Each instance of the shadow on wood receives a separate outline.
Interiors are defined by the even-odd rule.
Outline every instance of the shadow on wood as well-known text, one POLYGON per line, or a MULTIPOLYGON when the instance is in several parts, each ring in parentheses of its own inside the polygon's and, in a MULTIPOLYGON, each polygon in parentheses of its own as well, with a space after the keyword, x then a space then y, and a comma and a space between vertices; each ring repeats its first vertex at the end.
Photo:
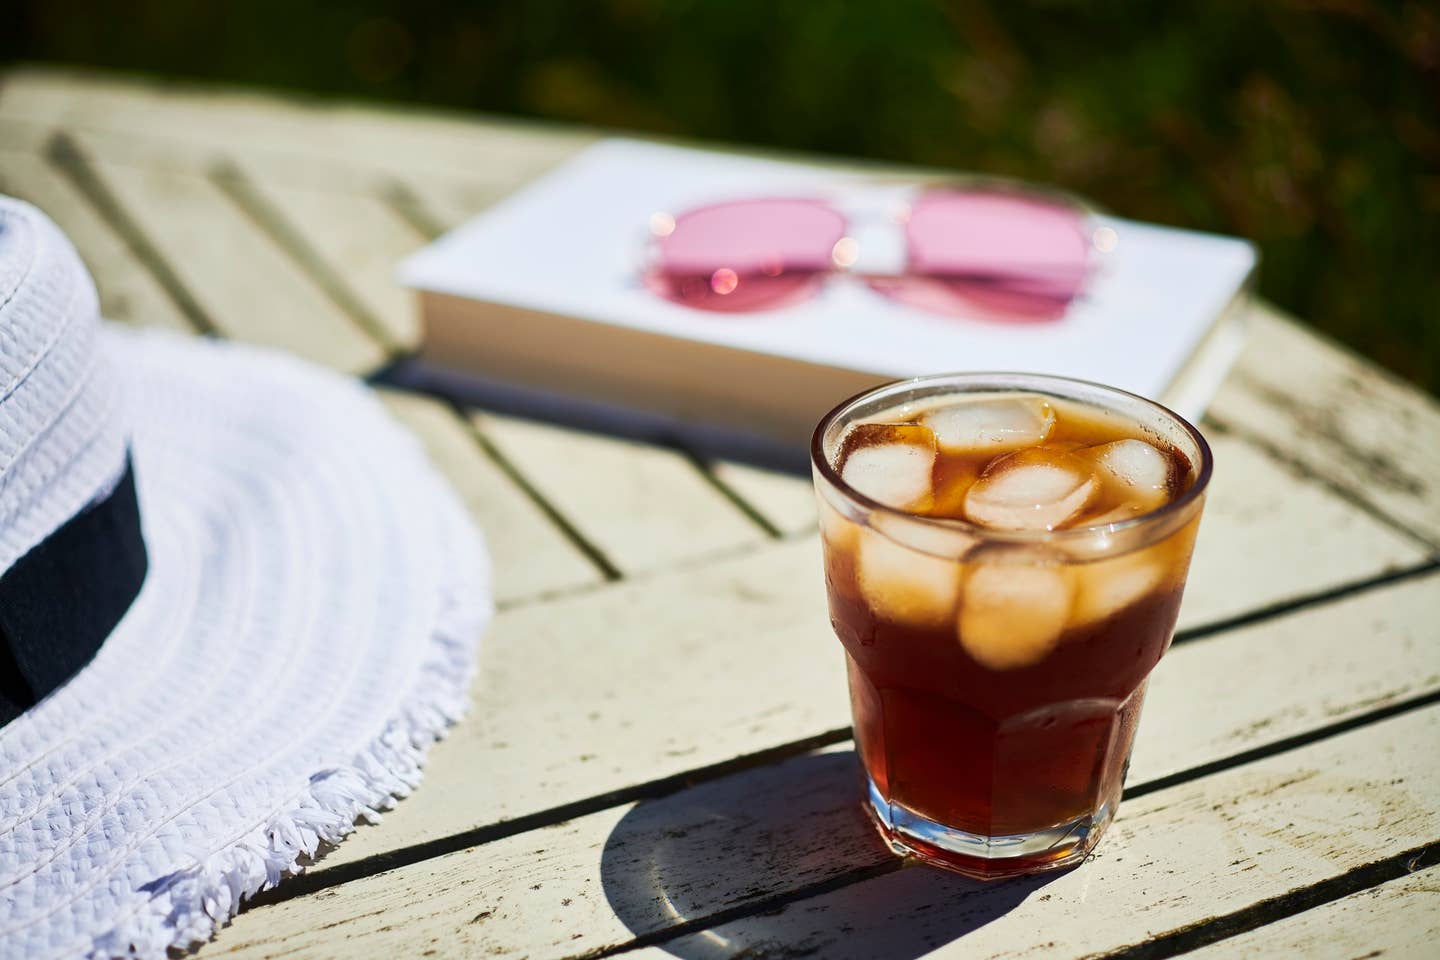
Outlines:
POLYGON ((373 373, 368 379, 374 384, 443 396, 463 405, 630 440, 678 447, 700 457, 728 459, 805 478, 810 474, 809 448, 804 444, 787 444, 739 429, 686 421, 659 413, 553 393, 446 370, 406 356, 373 373))
POLYGON ((965 935, 1010 911, 1055 875, 987 885, 929 867, 910 867, 886 884, 864 883, 867 878, 900 868, 862 812, 859 765, 852 750, 807 755, 639 804, 616 825, 607 840, 602 859, 602 882, 610 906, 641 943, 653 943, 675 956, 705 960, 714 957, 848 956, 908 960, 965 935), (824 901, 846 905, 818 928, 812 916, 798 929, 794 910, 780 910, 785 904, 838 889, 824 901), (915 923, 916 904, 944 904, 945 916, 915 923))

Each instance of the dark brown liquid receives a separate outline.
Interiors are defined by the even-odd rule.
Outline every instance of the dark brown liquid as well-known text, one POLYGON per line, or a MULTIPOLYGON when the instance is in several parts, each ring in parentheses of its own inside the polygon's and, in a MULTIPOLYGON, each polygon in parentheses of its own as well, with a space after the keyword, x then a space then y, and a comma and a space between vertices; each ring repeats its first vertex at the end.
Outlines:
MULTIPOLYGON (((1094 563, 1058 563, 1055 568, 1075 595, 1064 627, 1033 662, 1003 664, 971 654, 963 628, 971 564, 954 561, 957 581, 955 608, 950 615, 907 618, 878 613, 857 571, 858 538, 879 536, 838 519, 826 524, 826 573, 832 623, 847 652, 856 741, 866 770, 884 801, 942 825, 987 838, 1040 832, 1118 803, 1147 676, 1170 643, 1198 515, 1163 540, 1130 555, 1094 563)), ((934 500, 915 513, 959 518, 965 490, 988 469, 995 455, 941 456, 934 469, 934 500)), ((1063 410, 1044 447, 1069 452, 1130 436, 1148 440, 1135 426, 1115 418, 1063 410)), ((1105 488, 1068 526, 1080 526, 1123 505, 1124 489, 1105 488)), ((1193 480, 1188 463, 1175 450, 1164 450, 1174 460, 1167 500, 1179 495, 1193 480)), ((841 460, 857 446, 853 434, 841 460)), ((951 857, 945 851, 931 850, 936 860, 951 857)))

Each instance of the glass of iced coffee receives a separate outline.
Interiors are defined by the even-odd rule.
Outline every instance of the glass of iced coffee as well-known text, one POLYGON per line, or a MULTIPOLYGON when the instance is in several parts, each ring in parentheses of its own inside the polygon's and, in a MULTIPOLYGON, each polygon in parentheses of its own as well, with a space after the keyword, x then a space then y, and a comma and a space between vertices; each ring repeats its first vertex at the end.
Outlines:
POLYGON ((1054 376, 957 373, 884 385, 841 404, 819 423, 812 446, 832 626, 846 650, 856 744, 867 779, 869 812, 894 850, 979 878, 1007 877, 1075 864, 1094 847, 1118 805, 1148 675, 1170 644, 1211 468, 1209 447, 1194 426, 1155 403, 1115 389, 1054 376))

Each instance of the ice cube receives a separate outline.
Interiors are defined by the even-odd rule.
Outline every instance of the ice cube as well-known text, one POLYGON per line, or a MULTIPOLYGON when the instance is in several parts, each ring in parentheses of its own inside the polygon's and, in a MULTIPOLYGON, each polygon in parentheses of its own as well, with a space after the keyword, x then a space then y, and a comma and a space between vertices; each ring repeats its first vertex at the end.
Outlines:
POLYGON ((1073 454, 1037 449, 1012 454, 992 464, 967 493, 964 506, 965 516, 973 522, 993 528, 1023 530, 1055 529, 1081 512, 1099 491, 1099 485, 1087 463, 1073 454))
POLYGON ((933 431, 942 450, 958 453, 974 453, 995 455, 1037 445, 1047 438, 1055 422, 1055 412, 1050 405, 1039 397, 1015 396, 964 401, 929 411, 920 420, 933 431))
POLYGON ((1148 511, 1142 506, 1134 503, 1126 503, 1085 520, 1084 525, 1093 527, 1101 526, 1128 521, 1143 514, 1148 511))
POLYGON ((1076 568, 1077 587, 1071 621, 1074 626, 1089 626, 1119 613, 1161 587, 1169 572, 1168 554, 1158 547, 1135 552, 1111 559, 1088 563, 1076 568))
POLYGON ((977 542, 976 537, 963 524, 928 518, 922 519, 876 512, 868 520, 873 529, 899 544, 931 556, 960 563, 977 542))
POLYGON ((959 591, 960 565, 954 561, 941 559, 906 547, 873 530, 861 529, 856 557, 857 579, 861 594, 878 618, 910 625, 929 626, 947 623, 953 615, 959 591))
POLYGON ((854 489, 883 504, 901 509, 921 509, 930 501, 932 474, 937 452, 934 434, 926 427, 916 424, 863 424, 856 426, 846 438, 847 453, 841 465, 841 478, 854 489))
POLYGON ((1071 606, 1073 589, 1069 572, 1066 567, 1017 563, 973 564, 965 577, 958 621, 958 639, 967 653, 984 667, 997 671, 1021 668, 1039 662, 1055 647, 1066 625, 1071 606))
POLYGON ((1079 455, 1095 464, 1100 475, 1118 494, 1147 511, 1162 506, 1168 496, 1172 470, 1172 460, 1163 452, 1143 440, 1128 438, 1087 448, 1079 455))

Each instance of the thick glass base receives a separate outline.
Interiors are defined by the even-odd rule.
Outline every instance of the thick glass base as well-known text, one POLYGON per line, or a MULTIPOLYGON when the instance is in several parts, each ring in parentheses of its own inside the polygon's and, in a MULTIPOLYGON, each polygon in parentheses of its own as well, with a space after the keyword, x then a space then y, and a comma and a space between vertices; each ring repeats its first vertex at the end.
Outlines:
POLYGON ((983 836, 945 826, 885 800, 872 780, 867 775, 868 799, 866 807, 886 843, 899 855, 911 857, 981 880, 995 880, 1066 868, 1080 862, 1095 846, 1113 817, 1113 806, 1106 802, 1095 813, 1031 833, 1000 836, 983 836))

